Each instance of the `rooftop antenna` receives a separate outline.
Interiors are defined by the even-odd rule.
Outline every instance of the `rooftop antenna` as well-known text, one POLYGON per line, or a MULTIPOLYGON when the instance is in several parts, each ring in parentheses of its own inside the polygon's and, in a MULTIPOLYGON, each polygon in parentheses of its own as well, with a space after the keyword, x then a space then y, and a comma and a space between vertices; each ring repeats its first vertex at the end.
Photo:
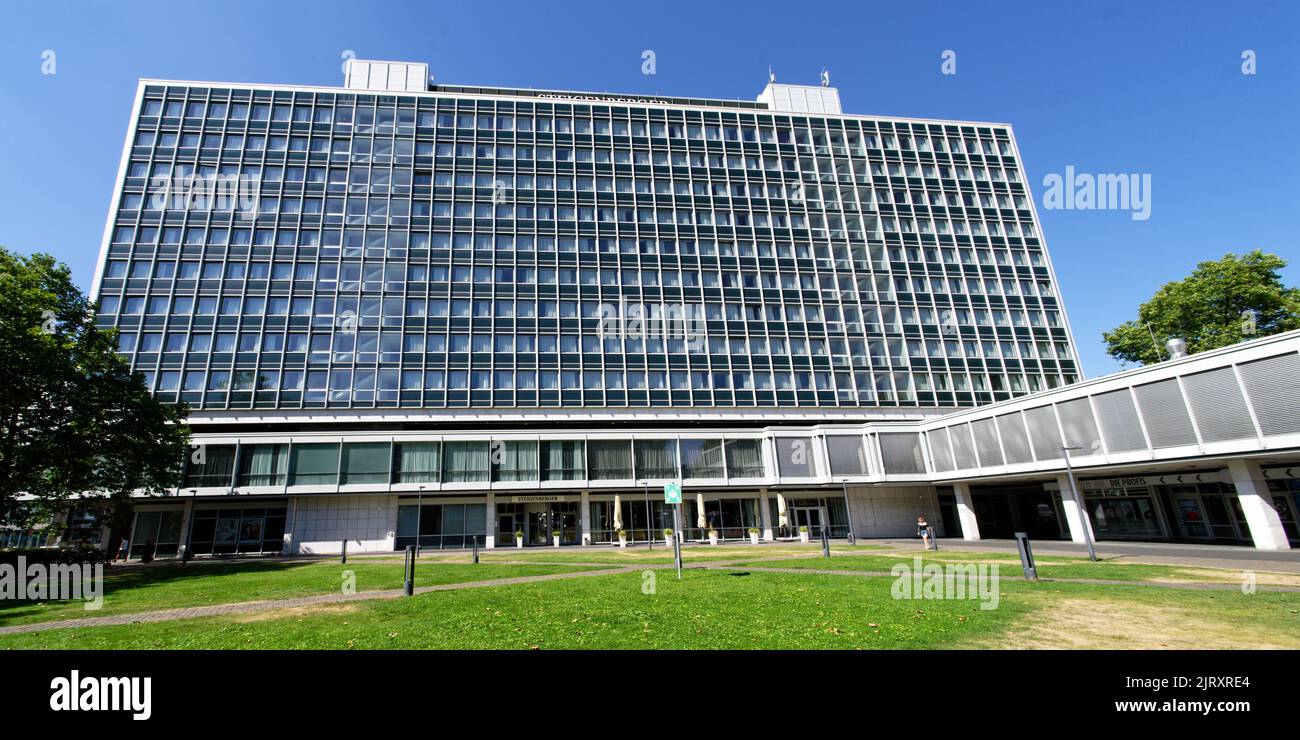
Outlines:
POLYGON ((821 86, 825 87, 829 87, 830 83, 830 76, 829 71, 824 66, 820 74, 820 82, 821 86))
POLYGON ((770 64, 768 69, 769 79, 769 83, 776 83, 776 76, 773 69, 770 64))

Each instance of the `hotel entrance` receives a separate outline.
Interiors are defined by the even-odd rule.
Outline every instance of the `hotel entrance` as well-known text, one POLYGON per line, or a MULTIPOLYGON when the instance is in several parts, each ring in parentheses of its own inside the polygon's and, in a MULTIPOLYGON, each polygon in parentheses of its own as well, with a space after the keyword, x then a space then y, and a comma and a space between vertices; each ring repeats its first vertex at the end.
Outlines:
POLYGON ((564 497, 538 496, 517 496, 510 503, 497 505, 497 547, 514 546, 516 532, 522 532, 525 546, 553 546, 553 532, 559 531, 561 545, 577 545, 580 539, 578 502, 558 500, 564 497))
POLYGON ((829 521, 825 507, 819 506, 790 506, 791 519, 796 535, 806 527, 810 538, 816 539, 821 537, 821 530, 824 522, 829 521))

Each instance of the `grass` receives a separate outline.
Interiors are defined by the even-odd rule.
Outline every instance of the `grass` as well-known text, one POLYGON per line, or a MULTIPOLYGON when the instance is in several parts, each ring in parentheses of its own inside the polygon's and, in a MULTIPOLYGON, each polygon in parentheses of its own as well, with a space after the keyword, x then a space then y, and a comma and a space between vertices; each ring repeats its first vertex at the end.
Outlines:
MULTIPOLYGON (((1240 583, 1240 570, 1137 564, 1048 555, 1037 559, 1042 578, 1128 581, 1123 584, 1021 581, 1018 559, 1011 553, 901 550, 869 545, 836 545, 829 560, 814 545, 687 547, 683 554, 688 565, 734 561, 711 569, 687 569, 681 582, 667 569, 429 593, 406 599, 357 601, 219 617, 0 635, 0 649, 319 648, 348 649, 400 648, 441 649, 748 648, 779 649, 1059 647, 1266 647, 1300 648, 1300 593, 1172 588, 1149 582, 1240 583), (997 609, 982 610, 977 600, 896 600, 890 592, 895 579, 866 573, 888 573, 896 563, 912 564, 918 554, 927 563, 998 563, 1002 568, 997 609), (862 577, 744 570, 759 567, 861 571, 862 577)), ((401 561, 389 558, 359 558, 345 566, 332 562, 243 562, 117 570, 111 574, 104 610, 86 613, 78 603, 0 605, 0 625, 337 592, 345 571, 353 571, 358 591, 400 587, 401 561)), ((484 554, 482 564, 472 565, 464 553, 425 555, 417 570, 422 585, 592 570, 580 563, 659 566, 672 562, 668 550, 639 548, 558 552, 542 548, 484 554)), ((1260 584, 1290 585, 1300 585, 1300 576, 1261 573, 1260 584)))
MULTIPOLYGON (((85 611, 83 601, 36 602, 22 601, 0 601, 0 626, 184 607, 298 597, 341 592, 345 572, 353 573, 356 591, 394 589, 402 586, 403 565, 399 562, 351 562, 344 566, 334 562, 236 562, 216 563, 106 569, 103 607, 95 611, 85 611)), ((421 561, 416 570, 416 586, 421 586, 588 570, 588 568, 539 564, 513 565, 500 564, 432 563, 421 561)))
POLYGON ((644 576, 639 572, 548 582, 431 593, 407 599, 359 602, 319 609, 94 628, 68 629, 0 636, 0 648, 53 649, 258 649, 291 648, 352 649, 858 649, 909 649, 1044 646, 1043 640, 1060 639, 1059 604, 1088 616, 1092 647, 1114 647, 1118 639, 1182 640, 1231 632, 1247 624, 1249 637, 1285 647, 1300 647, 1300 595, 1294 593, 1182 590, 1146 586, 1002 581, 997 609, 981 610, 976 600, 899 600, 891 597, 892 578, 749 572, 741 570, 690 570, 681 582, 665 571, 656 571, 653 593, 643 593, 644 576), (1133 613, 1156 616, 1168 635, 1125 635, 1125 617, 1133 613))

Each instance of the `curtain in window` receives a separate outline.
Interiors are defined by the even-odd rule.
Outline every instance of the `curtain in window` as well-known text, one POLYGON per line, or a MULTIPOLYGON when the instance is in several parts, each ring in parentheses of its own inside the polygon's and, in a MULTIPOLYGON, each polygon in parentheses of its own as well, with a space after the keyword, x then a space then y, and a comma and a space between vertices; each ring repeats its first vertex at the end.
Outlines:
POLYGON ((726 444, 726 454, 728 469, 728 477, 762 477, 764 473, 761 440, 729 440, 726 444))
POLYGON ((681 440, 683 474, 683 478, 723 478, 723 449, 721 440, 681 440))
POLYGON ((459 482, 488 481, 490 469, 490 451, 488 442, 447 442, 444 446, 443 466, 445 482, 459 482))
POLYGON ((505 442, 500 452, 500 462, 497 473, 497 479, 503 481, 516 481, 537 480, 538 472, 538 448, 536 442, 505 442))
POLYGON ((642 478, 677 478, 676 451, 676 442, 671 440, 634 441, 636 465, 636 476, 642 478))
POLYGON ((245 459, 242 484, 252 486, 259 486, 278 485, 282 484, 287 462, 287 445, 252 445, 244 451, 245 459))
POLYGON ((402 483, 414 483, 437 482, 439 478, 439 443, 435 442, 417 442, 399 444, 399 476, 398 481, 402 483))
POLYGON ((544 461, 543 480, 577 480, 585 477, 584 462, 584 443, 580 441, 547 441, 541 443, 541 456, 544 461))
POLYGON ((589 443, 590 465, 591 469, 589 474, 592 479, 625 479, 632 478, 631 456, 628 441, 594 441, 589 443))

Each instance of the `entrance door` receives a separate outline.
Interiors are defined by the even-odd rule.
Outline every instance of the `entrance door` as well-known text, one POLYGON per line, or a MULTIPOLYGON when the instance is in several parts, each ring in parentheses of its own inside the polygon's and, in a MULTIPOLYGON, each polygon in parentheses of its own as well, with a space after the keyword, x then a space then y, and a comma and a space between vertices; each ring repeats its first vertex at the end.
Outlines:
POLYGON ((1198 496, 1192 495, 1177 495, 1174 499, 1179 527, 1184 537, 1198 539, 1209 539, 1213 536, 1206 522, 1206 517, 1198 496))
POLYGON ((806 527, 810 538, 820 538, 822 524, 826 519, 825 512, 822 507, 810 507, 796 506, 791 508, 792 518, 796 535, 800 532, 802 527, 806 527))
POLYGON ((551 544, 551 520, 549 508, 539 509, 528 512, 529 526, 528 545, 541 546, 551 544))
POLYGON ((496 547, 515 546, 515 533, 517 529, 515 522, 515 514, 511 513, 509 514, 498 514, 498 521, 496 539, 496 547))

